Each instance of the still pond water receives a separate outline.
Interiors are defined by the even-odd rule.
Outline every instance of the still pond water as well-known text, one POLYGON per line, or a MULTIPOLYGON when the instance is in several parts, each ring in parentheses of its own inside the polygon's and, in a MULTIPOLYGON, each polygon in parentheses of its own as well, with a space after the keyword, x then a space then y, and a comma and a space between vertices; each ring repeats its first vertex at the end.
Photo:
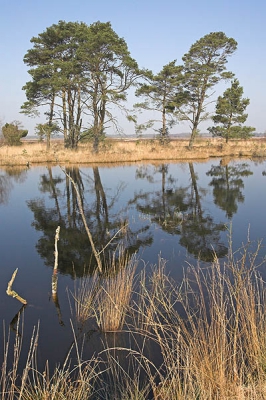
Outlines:
MULTIPOLYGON (((132 254, 137 253, 139 260, 139 271, 146 265, 147 269, 158 261, 158 255, 167 260, 166 269, 177 282, 182 279, 183 270, 199 261, 204 264, 212 260, 214 249, 221 262, 227 256, 229 227, 232 227, 233 248, 237 249, 249 240, 256 246, 257 241, 263 240, 258 262, 265 258, 266 222, 266 162, 245 160, 227 162, 216 159, 205 162, 176 163, 156 165, 147 164, 116 166, 98 166, 67 167, 66 171, 77 183, 82 199, 87 221, 98 249, 102 249, 119 229, 119 234, 110 244, 109 249, 115 249, 122 235, 125 249, 132 254)), ((74 316, 71 312, 72 294, 75 284, 85 273, 91 274, 95 267, 91 259, 91 250, 78 208, 75 193, 68 179, 58 166, 28 168, 0 168, 0 317, 4 324, 0 332, 0 359, 2 365, 3 355, 3 333, 15 328, 14 318, 22 305, 16 300, 6 295, 7 284, 16 268, 18 272, 13 288, 29 302, 23 313, 24 326, 23 335, 26 350, 34 327, 40 322, 40 332, 38 352, 40 366, 48 359, 52 364, 63 361, 73 341, 73 336, 70 321, 74 316), (54 238, 57 225, 61 228, 58 245, 59 257, 58 297, 59 303, 55 304, 51 298, 51 279, 54 263, 54 238)), ((102 340, 99 334, 94 336, 86 343, 92 354, 102 340)), ((263 263, 259 270, 266 279, 266 267, 263 263)), ((22 358, 27 353, 23 349, 22 358)))

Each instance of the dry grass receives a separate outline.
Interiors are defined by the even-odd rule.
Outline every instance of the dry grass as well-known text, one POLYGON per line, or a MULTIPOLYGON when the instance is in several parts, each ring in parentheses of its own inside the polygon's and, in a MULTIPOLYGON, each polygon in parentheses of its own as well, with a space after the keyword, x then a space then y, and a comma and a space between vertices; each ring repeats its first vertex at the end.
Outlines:
POLYGON ((126 315, 129 310, 130 301, 133 289, 134 277, 138 261, 135 256, 130 257, 122 251, 124 250, 119 248, 118 260, 116 260, 114 255, 109 262, 108 275, 102 278, 99 292, 96 299, 95 316, 100 330, 104 332, 117 331, 122 329, 123 327, 126 315))
POLYGON ((135 255, 129 257, 124 250, 124 248, 120 246, 115 253, 109 255, 109 258, 104 261, 104 268, 107 272, 103 275, 96 274, 90 277, 86 276, 80 280, 79 285, 76 289, 74 294, 76 318, 78 322, 83 323, 92 318, 96 320, 99 329, 103 332, 117 331, 122 329, 124 324, 125 318, 128 311, 131 297, 133 290, 134 276, 138 261, 135 255))
MULTIPOLYGON (((132 300, 133 282, 137 259, 128 259, 121 251, 118 257, 111 257, 108 275, 84 280, 76 292, 77 312, 81 320, 92 318, 97 320, 99 330, 104 331, 116 330, 124 328, 131 337, 131 346, 127 348, 108 346, 92 360, 82 362, 77 343, 74 338, 78 360, 76 369, 71 370, 67 363, 50 374, 48 366, 42 374, 33 363, 38 334, 33 339, 22 377, 22 387, 18 389, 17 368, 20 350, 20 340, 16 343, 14 354, 13 370, 7 372, 6 361, 3 365, 0 383, 0 398, 3 400, 16 398, 28 400, 43 399, 133 399, 137 400, 151 398, 155 400, 262 400, 266 398, 266 285, 257 271, 258 266, 256 260, 260 245, 254 253, 249 253, 249 243, 233 254, 230 241, 228 260, 223 265, 216 258, 210 267, 190 266, 185 274, 182 284, 177 286, 166 273, 166 262, 160 258, 158 264, 149 276, 144 272, 139 276, 138 290, 132 300), (162 356, 162 365, 154 364, 145 351, 145 345, 152 342, 162 356), (118 355, 119 351, 127 354, 128 370, 121 366, 118 355), (141 339, 141 345, 134 349, 137 337, 141 339)), ((8 356, 8 346, 5 346, 5 360, 8 356)))
POLYGON ((31 165, 45 163, 77 164, 131 162, 171 160, 207 159, 210 157, 266 157, 266 138, 255 138, 247 140, 233 140, 226 144, 222 139, 215 139, 199 138, 195 143, 193 150, 188 150, 188 140, 182 139, 173 140, 163 147, 157 140, 123 140, 107 139, 101 146, 98 154, 94 154, 92 150, 92 145, 88 144, 80 144, 77 150, 65 149, 62 141, 52 141, 50 151, 46 151, 46 143, 24 141, 21 146, 11 147, 4 145, 0 146, 0 165, 25 165, 29 162, 31 165))
MULTIPOLYGON (((131 284, 125 290, 128 274, 109 276, 103 291, 98 298, 97 310, 100 328, 105 331, 121 329, 123 325, 118 312, 126 307, 128 311, 127 328, 131 331, 133 343, 137 335, 141 336, 144 344, 151 341, 159 347, 162 358, 162 366, 156 367, 144 354, 145 345, 139 347, 137 353, 127 348, 128 353, 137 358, 145 373, 155 400, 179 399, 186 400, 196 399, 205 400, 261 400, 266 398, 266 285, 257 272, 256 258, 261 244, 254 253, 249 254, 249 243, 233 255, 231 247, 227 262, 221 266, 217 258, 208 269, 190 265, 181 285, 177 286, 165 273, 166 261, 159 257, 158 266, 154 267, 150 277, 143 271, 140 277, 137 295, 129 307, 131 284), (124 296, 127 300, 126 305, 119 303, 124 296), (121 287, 119 294, 116 300, 117 290, 121 287)), ((114 369, 115 362, 109 354, 110 374, 123 375, 123 388, 128 394, 131 387, 132 395, 126 398, 135 398, 133 392, 138 393, 140 399, 148 390, 147 386, 141 391, 140 385, 134 386, 131 375, 126 373, 118 363, 114 369)), ((124 391, 119 387, 119 395, 124 391)), ((106 352, 113 350, 107 347, 106 352)))
POLYGON ((190 273, 186 275, 181 288, 174 290, 165 274, 156 292, 152 291, 152 297, 147 290, 146 302, 153 311, 150 334, 160 347, 163 358, 162 368, 158 370, 159 384, 155 382, 150 374, 155 399, 178 399, 223 400, 266 399, 266 393, 266 287, 256 270, 255 262, 257 253, 249 255, 247 246, 242 248, 240 257, 236 260, 232 256, 225 265, 221 266, 217 259, 210 268, 190 267, 190 273), (169 293, 178 306, 174 308, 169 300, 169 293), (163 292, 170 285, 171 289, 163 292))
MULTIPOLYGON (((78 353, 77 357, 79 361, 77 366, 71 367, 70 353, 61 367, 56 367, 52 374, 49 369, 49 361, 46 362, 45 370, 41 373, 38 369, 37 360, 37 352, 39 328, 33 331, 27 359, 21 375, 18 372, 18 367, 23 338, 17 330, 15 339, 15 343, 13 351, 13 369, 7 370, 8 359, 12 352, 10 349, 9 336, 5 346, 4 360, 0 377, 0 396, 1 400, 12 400, 16 399, 21 400, 81 400, 90 399, 93 392, 95 392, 94 385, 98 378, 100 373, 98 368, 100 364, 100 360, 92 359, 86 362, 82 362, 78 353)), ((77 348, 76 338, 73 343, 77 348)))
POLYGON ((77 286, 73 295, 75 308, 75 313, 76 319, 79 323, 83 324, 88 320, 94 317, 94 312, 96 305, 96 300, 99 293, 100 284, 100 278, 98 274, 91 276, 84 276, 80 281, 78 287, 77 286))

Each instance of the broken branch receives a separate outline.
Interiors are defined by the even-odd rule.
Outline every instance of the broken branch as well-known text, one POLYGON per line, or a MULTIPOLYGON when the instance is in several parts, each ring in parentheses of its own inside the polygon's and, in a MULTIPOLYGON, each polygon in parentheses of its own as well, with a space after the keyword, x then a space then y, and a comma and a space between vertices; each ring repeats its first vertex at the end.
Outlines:
POLYGON ((7 289, 6 291, 7 295, 12 296, 12 297, 17 299, 18 300, 23 304, 26 305, 27 303, 27 301, 20 296, 12 289, 12 286, 16 276, 18 269, 18 267, 14 272, 12 276, 10 281, 8 283, 7 289))

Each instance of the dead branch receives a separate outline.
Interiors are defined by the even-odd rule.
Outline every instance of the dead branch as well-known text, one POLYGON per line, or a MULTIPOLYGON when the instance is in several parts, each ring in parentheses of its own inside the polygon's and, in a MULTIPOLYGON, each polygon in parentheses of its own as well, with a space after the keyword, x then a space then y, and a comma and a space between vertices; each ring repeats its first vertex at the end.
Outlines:
POLYGON ((58 260, 58 250, 57 243, 59 239, 60 230, 60 226, 58 226, 56 230, 55 239, 55 249, 54 253, 55 257, 53 273, 52 280, 52 294, 53 296, 57 294, 57 282, 58 278, 57 278, 58 260))
POLYGON ((8 283, 7 289, 6 291, 7 295, 12 296, 12 297, 17 299, 18 300, 23 304, 26 305, 27 303, 27 301, 20 296, 13 290, 12 291, 12 286, 16 276, 18 269, 18 267, 14 272, 12 276, 10 281, 8 283))

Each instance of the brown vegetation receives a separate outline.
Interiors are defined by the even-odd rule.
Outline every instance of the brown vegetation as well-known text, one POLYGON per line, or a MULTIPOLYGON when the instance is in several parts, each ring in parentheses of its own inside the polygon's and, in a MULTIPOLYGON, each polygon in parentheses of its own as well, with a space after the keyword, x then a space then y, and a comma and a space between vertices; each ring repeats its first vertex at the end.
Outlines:
POLYGON ((188 149, 189 139, 179 139, 171 140, 167 145, 161 145, 159 141, 154 139, 140 139, 136 140, 118 139, 107 139, 100 145, 99 154, 94 154, 92 144, 80 144, 77 150, 73 150, 64 148, 63 141, 58 140, 52 141, 51 148, 47 151, 45 143, 24 141, 20 147, 0 145, 0 165, 8 166, 47 163, 75 164, 108 163, 137 162, 170 160, 172 161, 198 159, 207 159, 211 157, 266 157, 266 138, 254 138, 246 140, 232 140, 227 143, 222 139, 204 138, 198 138, 194 145, 192 150, 188 149))
POLYGON ((119 322, 116 328, 125 330, 131 337, 131 346, 127 348, 111 346, 103 333, 104 350, 91 359, 82 362, 73 323, 72 327, 74 338, 73 345, 76 349, 78 362, 75 368, 71 369, 68 357, 63 366, 50 373, 48 363, 44 372, 38 372, 35 354, 37 348, 38 330, 33 336, 28 358, 18 387, 19 376, 17 374, 21 340, 18 333, 14 354, 13 370, 7 371, 7 360, 9 352, 9 337, 5 346, 5 357, 0 378, 0 393, 3 400, 16 398, 28 400, 37 399, 139 399, 165 400, 169 399, 196 400, 262 400, 266 398, 266 342, 265 338, 266 322, 266 286, 257 271, 256 258, 259 248, 253 253, 249 255, 249 242, 236 256, 230 247, 228 259, 223 265, 216 259, 209 268, 193 267, 191 264, 180 286, 172 281, 165 271, 165 261, 159 258, 158 266, 154 267, 150 277, 143 272, 138 278, 138 290, 130 300, 130 294, 126 288, 126 304, 116 300, 118 289, 121 283, 132 291, 132 278, 135 267, 130 268, 130 285, 124 284, 126 270, 125 258, 121 258, 122 275, 113 272, 104 278, 100 285, 110 302, 97 295, 99 291, 99 281, 89 282, 88 278, 81 282, 75 299, 78 303, 76 310, 81 318, 97 319, 95 312, 99 305, 97 298, 104 300, 98 310, 101 322, 99 328, 103 328, 104 320, 109 321, 109 313, 113 306, 117 309, 121 309, 124 316, 121 321, 121 314, 114 313, 111 317, 119 322), (162 363, 159 367, 145 352, 145 345, 153 343, 161 355, 162 363), (126 354, 128 371, 120 363, 119 353, 126 354), (132 344, 137 343, 139 337, 141 344, 136 350, 132 344), (93 312, 82 312, 92 307, 93 312))

